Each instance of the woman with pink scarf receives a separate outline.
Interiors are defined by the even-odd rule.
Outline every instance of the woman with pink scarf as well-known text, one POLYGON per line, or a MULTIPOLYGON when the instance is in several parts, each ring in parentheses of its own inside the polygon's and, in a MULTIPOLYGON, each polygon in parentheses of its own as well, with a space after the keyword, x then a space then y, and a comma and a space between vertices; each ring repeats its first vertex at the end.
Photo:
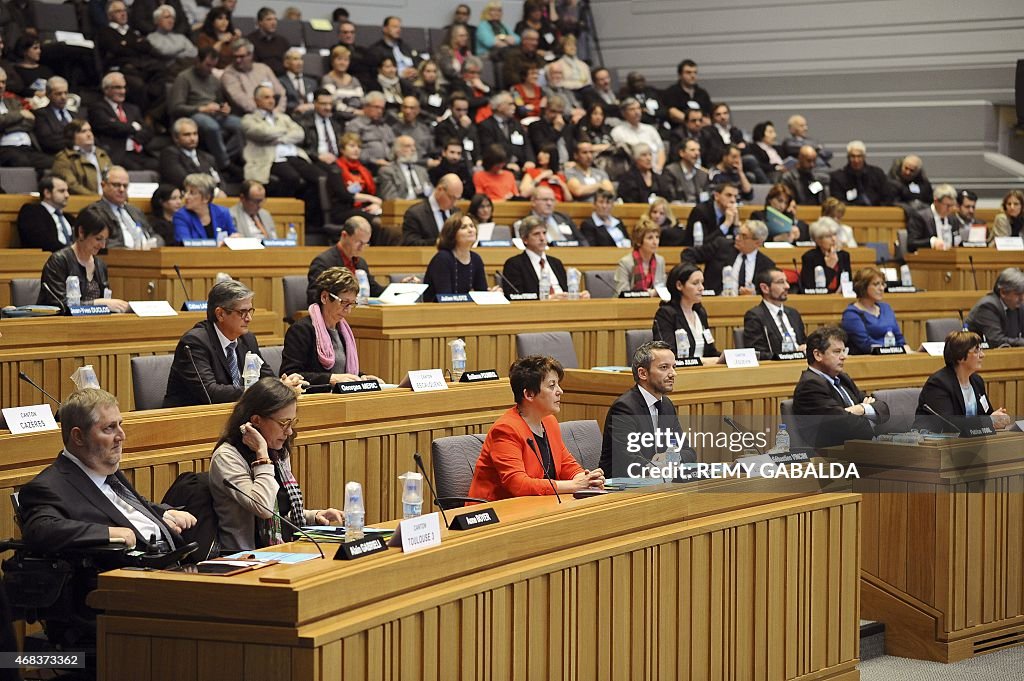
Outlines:
POLYGON ((346 267, 332 267, 322 272, 314 282, 317 292, 317 302, 309 306, 309 316, 296 321, 286 332, 282 360, 282 370, 301 373, 312 386, 327 385, 364 379, 382 381, 376 377, 361 374, 357 347, 351 328, 345 319, 356 306, 359 286, 355 278, 346 267))

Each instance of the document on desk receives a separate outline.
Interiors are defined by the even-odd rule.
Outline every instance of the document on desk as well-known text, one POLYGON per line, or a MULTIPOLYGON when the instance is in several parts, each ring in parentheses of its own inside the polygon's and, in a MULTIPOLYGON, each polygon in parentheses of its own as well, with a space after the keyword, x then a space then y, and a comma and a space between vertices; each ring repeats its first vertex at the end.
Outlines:
POLYGON ((296 553, 280 551, 242 551, 225 557, 227 558, 242 561, 247 559, 250 561, 256 560, 262 562, 275 561, 281 564, 296 564, 319 558, 321 556, 317 553, 296 553))

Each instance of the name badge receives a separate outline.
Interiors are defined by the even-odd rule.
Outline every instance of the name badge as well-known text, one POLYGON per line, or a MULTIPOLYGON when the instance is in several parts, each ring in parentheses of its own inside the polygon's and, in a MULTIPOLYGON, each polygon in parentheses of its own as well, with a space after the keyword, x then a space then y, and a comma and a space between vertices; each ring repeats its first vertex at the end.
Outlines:
POLYGON ((597 180, 595 177, 589 176, 584 176, 583 180, 584 184, 588 185, 592 185, 597 184, 597 180))
POLYGON ((558 223, 557 226, 562 235, 568 236, 572 236, 572 230, 570 226, 566 224, 562 223, 558 223))
POLYGON ((544 39, 547 44, 552 44, 555 42, 555 38, 553 34, 550 32, 546 32, 543 36, 544 39))
POLYGON ((920 194, 921 190, 919 184, 915 182, 910 182, 908 186, 909 191, 914 194, 920 194))
POLYGON ((399 528, 403 553, 411 553, 441 545, 441 536, 439 514, 435 512, 400 521, 399 528))
POLYGON ((417 370, 409 371, 408 376, 411 389, 415 392, 425 392, 432 391, 447 390, 448 386, 441 369, 428 369, 426 370, 417 370))
POLYGON ((859 195, 857 189, 853 188, 846 192, 846 201, 853 201, 857 199, 859 195))
POLYGON ((510 141, 512 145, 518 146, 522 146, 524 143, 524 139, 521 133, 515 130, 510 134, 510 141))
POLYGON ((814 181, 808 185, 808 191, 815 195, 823 191, 823 185, 818 181, 814 181))
POLYGON ((356 194, 362 192, 362 187, 361 183, 356 182, 352 182, 347 185, 347 190, 352 194, 356 194))
POLYGON ((652 99, 647 99, 645 103, 648 110, 653 113, 659 109, 659 101, 652 99))
POLYGON ((19 407, 2 408, 2 412, 8 428, 12 434, 19 434, 50 430, 54 430, 58 428, 49 405, 44 404, 19 407))
POLYGON ((463 140, 463 147, 466 151, 470 151, 470 152, 474 150, 475 146, 474 142, 470 139, 467 138, 463 140))
POLYGON ((440 94, 435 93, 428 95, 427 101, 428 105, 432 107, 439 107, 443 104, 443 99, 440 94))
POLYGON ((987 412, 991 409, 986 395, 982 395, 979 401, 981 407, 983 411, 987 412))
POLYGON ((710 199, 710 195, 709 192, 705 191, 701 191, 699 194, 698 198, 701 203, 708 201, 710 199))
POLYGON ((693 100, 691 100, 687 102, 687 107, 692 110, 700 110, 700 106, 699 103, 693 100))
POLYGON ((703 334, 705 344, 709 345, 713 345, 715 341, 712 333, 710 329, 704 329, 703 334))
POLYGON ((756 350, 752 348, 746 348, 742 349, 728 349, 724 351, 727 368, 738 368, 755 367, 759 366, 756 350))

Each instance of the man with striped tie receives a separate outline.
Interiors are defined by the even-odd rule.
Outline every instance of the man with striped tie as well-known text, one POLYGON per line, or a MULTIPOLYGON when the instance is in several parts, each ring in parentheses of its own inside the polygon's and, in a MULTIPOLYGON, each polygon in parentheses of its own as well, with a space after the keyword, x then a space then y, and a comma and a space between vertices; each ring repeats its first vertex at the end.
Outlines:
POLYGON ((54 252, 74 243, 72 224, 74 216, 64 213, 70 195, 68 185, 62 178, 54 176, 43 177, 37 186, 41 199, 39 203, 25 203, 19 211, 17 219, 17 227, 22 247, 39 249, 54 252))

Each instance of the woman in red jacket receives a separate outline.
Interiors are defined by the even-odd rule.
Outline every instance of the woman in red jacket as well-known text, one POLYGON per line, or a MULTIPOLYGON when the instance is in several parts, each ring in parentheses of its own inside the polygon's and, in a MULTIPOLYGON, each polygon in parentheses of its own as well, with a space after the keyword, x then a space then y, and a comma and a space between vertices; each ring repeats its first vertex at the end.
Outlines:
POLYGON ((510 368, 509 377, 516 404, 498 419, 488 433, 476 466, 469 496, 491 501, 513 497, 538 495, 566 494, 589 488, 603 488, 605 479, 601 468, 586 471, 576 462, 563 443, 556 415, 560 410, 560 398, 563 392, 559 384, 564 375, 563 367, 554 358, 534 355, 518 360, 510 368))

